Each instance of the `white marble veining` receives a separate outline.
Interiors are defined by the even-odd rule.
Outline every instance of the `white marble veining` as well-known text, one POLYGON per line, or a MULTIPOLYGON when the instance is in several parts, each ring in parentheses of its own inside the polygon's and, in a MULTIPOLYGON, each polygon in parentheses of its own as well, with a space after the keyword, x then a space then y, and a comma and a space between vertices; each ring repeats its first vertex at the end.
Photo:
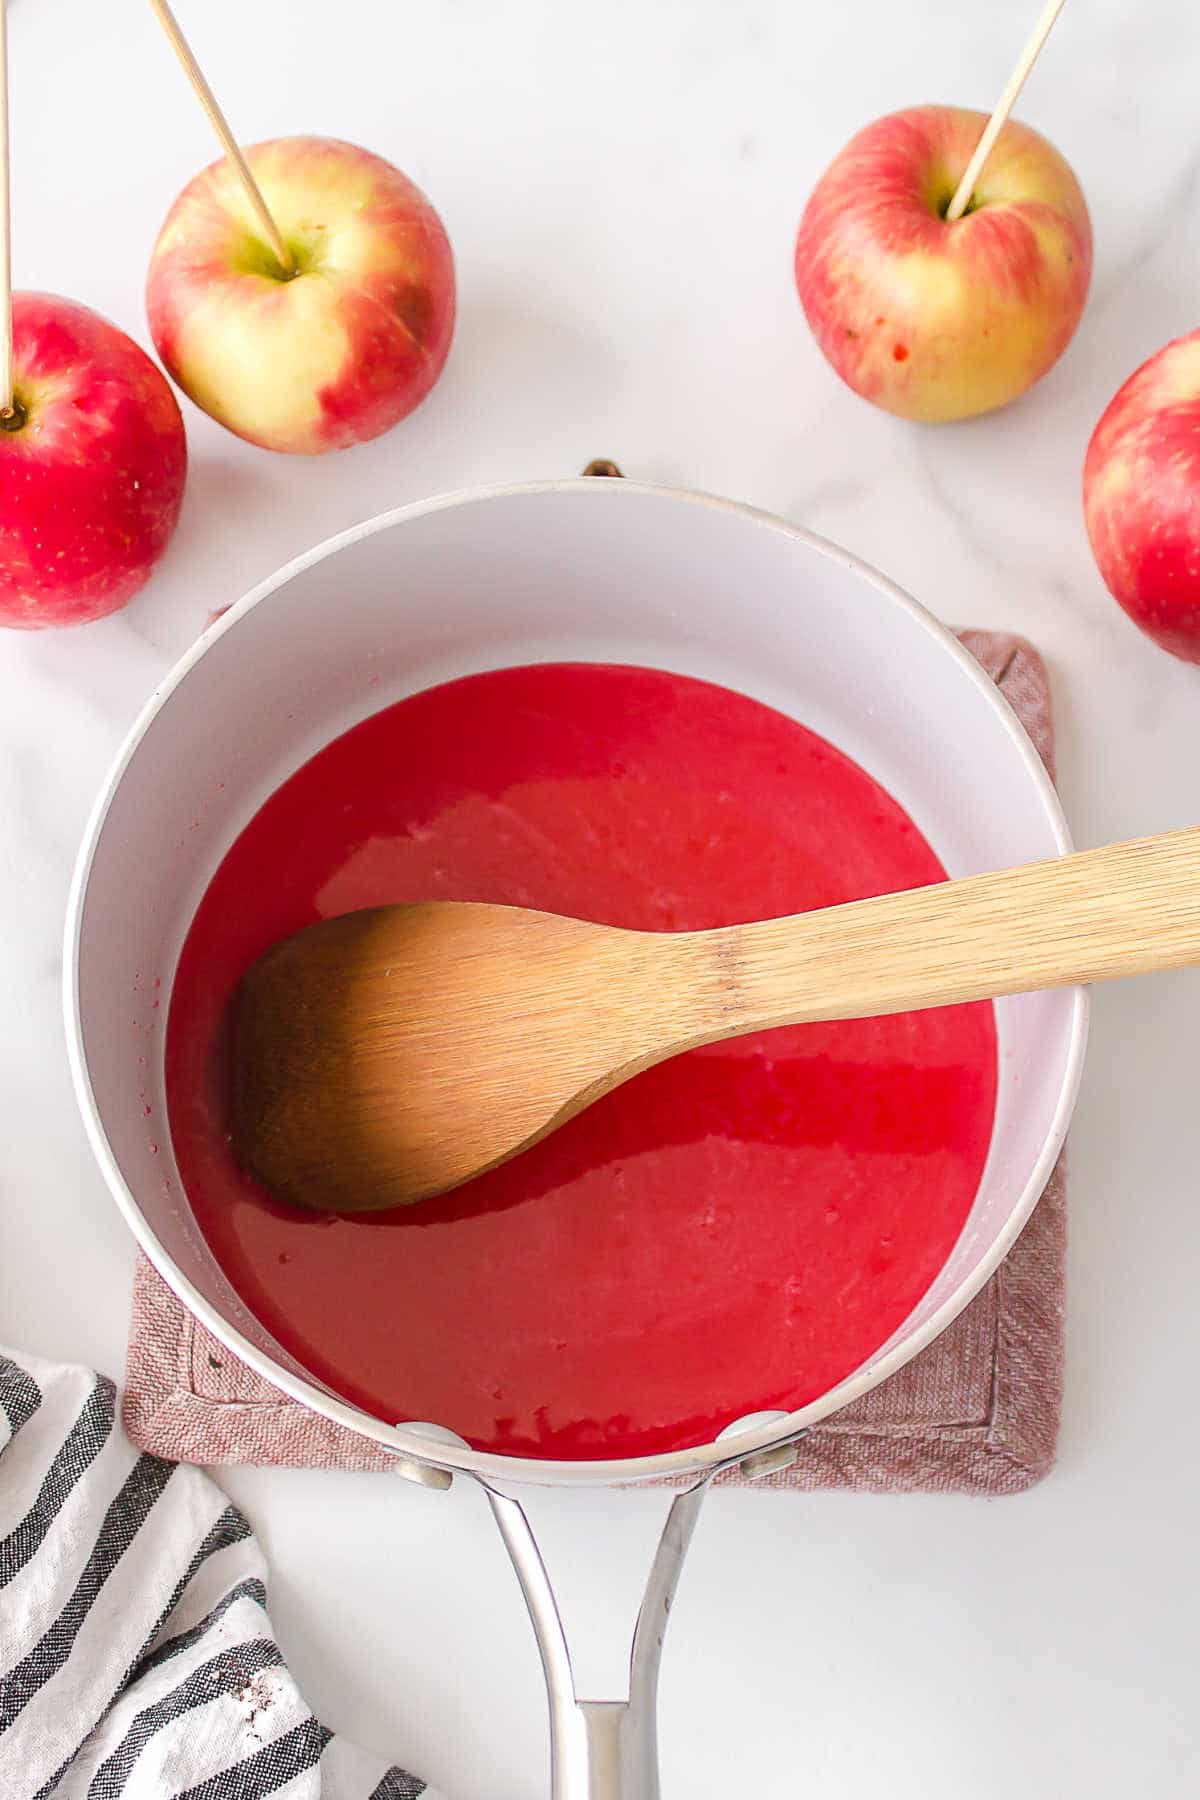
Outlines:
MULTIPOLYGON (((1030 4, 686 0, 610 4, 216 0, 179 7, 236 128, 250 137, 310 129, 359 139, 411 171, 441 208, 459 256, 462 322, 447 376, 419 416, 373 446, 308 463, 241 446, 188 407, 192 472, 180 535, 154 584, 121 616, 77 632, 0 638, 0 1337, 120 1370, 133 1250, 87 1151, 69 1092, 58 1009, 60 925, 74 846, 103 768, 143 697, 212 612, 316 539, 395 502, 484 480, 560 475, 611 454, 632 474, 727 493, 801 520, 875 562, 948 620, 1022 630, 1047 652, 1055 679, 1064 799, 1080 843, 1194 822, 1200 814, 1200 671, 1172 661, 1136 633, 1104 593, 1088 557, 1079 504, 1080 463, 1091 426, 1118 381, 1162 341, 1200 323, 1200 142, 1194 117, 1200 12, 1179 0, 1148 9, 1102 0, 1068 7, 1020 107, 1073 161, 1093 209, 1097 248, 1094 293, 1075 346, 1039 389, 1005 414, 960 427, 915 429, 871 410, 839 386, 810 342, 790 285, 791 238, 808 186, 851 131, 879 112, 926 99, 989 106, 1037 9, 1030 4)), ((1200 1779, 1196 1694, 1197 1354, 1200 976, 1153 979, 1097 994, 1091 1056, 1073 1139, 1068 1392, 1060 1469, 1027 1497, 999 1502, 718 1494, 700 1527, 668 1643, 663 1695, 664 1794, 910 1800, 1196 1792, 1200 1779)), ((329 1722, 403 1758, 459 1800, 528 1800, 545 1790, 541 1678, 509 1569, 475 1495, 438 1496, 370 1477, 238 1471, 226 1483, 260 1530, 274 1565, 273 1611, 295 1668, 329 1722)), ((147 253, 166 204, 213 147, 146 7, 12 0, 16 281, 90 301, 146 341, 140 296, 147 253)), ((581 1657, 584 1680, 609 1686, 662 1500, 651 1494, 549 1496, 538 1507, 572 1615, 591 1618, 581 1657)))

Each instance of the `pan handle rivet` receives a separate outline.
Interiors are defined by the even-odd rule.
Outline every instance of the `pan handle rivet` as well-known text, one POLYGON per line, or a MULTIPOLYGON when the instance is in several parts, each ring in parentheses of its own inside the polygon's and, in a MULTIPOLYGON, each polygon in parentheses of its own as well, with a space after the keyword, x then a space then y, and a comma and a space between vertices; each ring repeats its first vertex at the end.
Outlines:
POLYGON ((406 1480, 433 1490, 444 1491, 451 1489, 453 1479, 452 1472, 419 1462, 409 1457, 397 1457, 393 1465, 395 1472, 406 1480))
MULTIPOLYGON (((402 1478, 436 1491, 446 1491, 453 1485, 452 1471, 428 1464, 416 1457, 402 1454, 395 1457, 395 1470, 402 1478)), ((426 1421, 401 1420, 396 1422, 395 1429, 428 1440, 433 1444, 447 1446, 457 1449, 469 1449, 466 1439, 449 1429, 426 1421)))
MULTIPOLYGON (((798 1442, 808 1434, 806 1429, 781 1442, 776 1442, 748 1455, 735 1466, 743 1479, 754 1480, 783 1471, 793 1466, 798 1458, 798 1442)), ((717 1442, 732 1444, 739 1437, 767 1427, 785 1425, 788 1417, 785 1412, 776 1410, 751 1413, 733 1421, 718 1434, 717 1442)))
POLYGON ((754 1480, 789 1469, 797 1462, 799 1454, 798 1446, 793 1443, 763 1450, 744 1459, 738 1466, 740 1475, 747 1480, 754 1480))

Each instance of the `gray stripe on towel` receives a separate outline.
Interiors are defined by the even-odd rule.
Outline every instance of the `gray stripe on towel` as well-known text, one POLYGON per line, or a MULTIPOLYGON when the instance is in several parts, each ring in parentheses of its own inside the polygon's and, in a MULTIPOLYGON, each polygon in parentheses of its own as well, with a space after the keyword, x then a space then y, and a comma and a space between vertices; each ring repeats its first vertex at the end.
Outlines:
POLYGON ((110 1379, 100 1376, 49 1467, 33 1506, 23 1520, 0 1543, 0 1589, 13 1579, 37 1551, 48 1530, 75 1487, 111 1435, 115 1421, 115 1387, 110 1379))
MULTIPOLYGON (((191 1710, 208 1704, 220 1695, 241 1690, 256 1672, 282 1665, 282 1656, 276 1644, 268 1638, 259 1638, 229 1647, 196 1669, 176 1687, 137 1714, 123 1740, 99 1768, 88 1787, 88 1800, 119 1800, 139 1756, 156 1733, 191 1710)), ((227 1786, 222 1792, 242 1796, 242 1787, 227 1786)), ((256 1790, 246 1789, 247 1800, 256 1790)))
POLYGON ((171 1478, 175 1466, 148 1455, 141 1455, 108 1508, 93 1550, 72 1594, 56 1620, 30 1652, 0 1682, 0 1735, 14 1724, 29 1701, 48 1683, 69 1658, 77 1633, 100 1592, 171 1478))
POLYGON ((262 1800, 318 1762, 333 1734, 313 1717, 279 1739, 266 1745, 251 1757, 177 1795, 175 1800, 262 1800))
POLYGON ((11 1437, 15 1435, 41 1405, 41 1391, 32 1377, 14 1361, 6 1356, 0 1355, 0 1408, 8 1417, 11 1437))

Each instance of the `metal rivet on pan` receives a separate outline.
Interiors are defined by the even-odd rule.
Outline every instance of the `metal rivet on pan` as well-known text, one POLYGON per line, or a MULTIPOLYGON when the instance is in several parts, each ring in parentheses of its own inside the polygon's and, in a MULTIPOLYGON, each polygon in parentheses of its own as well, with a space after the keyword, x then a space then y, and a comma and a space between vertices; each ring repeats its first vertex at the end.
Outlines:
MULTIPOLYGON (((799 1438, 793 1437, 788 1442, 769 1446, 748 1456, 738 1466, 739 1472, 746 1480, 754 1480, 790 1468, 797 1461, 799 1438)), ((718 1434, 717 1441, 724 1442, 769 1426, 783 1424, 789 1415, 782 1411, 767 1410, 746 1415, 732 1422, 718 1434)))
MULTIPOLYGON (((394 1469, 402 1478, 436 1491, 446 1491, 452 1486, 453 1476, 451 1471, 429 1464, 407 1455, 400 1455, 395 1458, 394 1469)), ((427 1439, 432 1443, 461 1448, 469 1448, 465 1439, 448 1429, 426 1421, 397 1421, 395 1429, 427 1439)))
POLYGON ((396 1458, 393 1465, 396 1473, 406 1480, 433 1490, 444 1491, 452 1487, 453 1477, 451 1472, 401 1456, 396 1458))
POLYGON ((795 1442, 763 1450, 748 1457, 738 1466, 740 1474, 747 1480, 753 1480, 788 1469, 798 1460, 799 1451, 795 1442))

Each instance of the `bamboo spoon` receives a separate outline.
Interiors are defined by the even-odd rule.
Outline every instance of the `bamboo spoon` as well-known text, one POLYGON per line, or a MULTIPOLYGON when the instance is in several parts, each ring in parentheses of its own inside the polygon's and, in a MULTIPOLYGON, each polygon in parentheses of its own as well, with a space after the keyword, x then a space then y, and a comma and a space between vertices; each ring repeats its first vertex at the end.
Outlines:
POLYGON ((247 1168, 281 1198, 307 1208, 351 1212, 414 1202, 457 1186, 536 1142, 629 1077, 681 1051, 772 1026, 892 1013, 1200 963, 1200 827, 782 919, 700 932, 644 934, 502 905, 439 902, 371 909, 315 924, 274 946, 249 970, 239 998, 234 1041, 235 1143, 247 1168))

